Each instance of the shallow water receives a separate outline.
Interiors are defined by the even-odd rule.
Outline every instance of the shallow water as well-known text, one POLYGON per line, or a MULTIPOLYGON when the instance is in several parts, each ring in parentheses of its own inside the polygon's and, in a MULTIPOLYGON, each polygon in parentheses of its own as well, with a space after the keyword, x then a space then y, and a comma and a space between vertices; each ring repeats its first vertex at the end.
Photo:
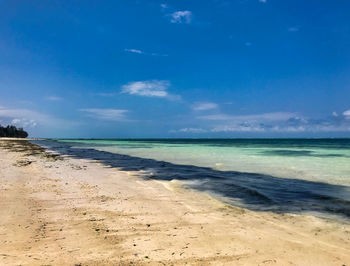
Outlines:
POLYGON ((221 195, 232 204, 259 210, 267 210, 293 212, 324 212, 340 214, 350 217, 350 139, 216 139, 157 139, 150 140, 66 140, 46 141, 45 145, 53 147, 58 150, 64 149, 79 157, 94 157, 114 166, 123 167, 129 170, 145 170, 149 178, 167 180, 177 179, 183 181, 189 187, 221 195))
MULTIPOLYGON (((317 181, 350 186, 350 139, 303 140, 225 140, 218 140, 116 140, 68 140, 70 142, 85 144, 84 146, 93 148, 99 150, 141 157, 148 158, 180 164, 188 164, 198 166, 211 167, 216 169, 225 171, 230 170, 243 172, 267 174, 282 177, 293 178, 312 181, 317 181)), ((60 141, 67 142, 67 140, 59 140, 60 141)))

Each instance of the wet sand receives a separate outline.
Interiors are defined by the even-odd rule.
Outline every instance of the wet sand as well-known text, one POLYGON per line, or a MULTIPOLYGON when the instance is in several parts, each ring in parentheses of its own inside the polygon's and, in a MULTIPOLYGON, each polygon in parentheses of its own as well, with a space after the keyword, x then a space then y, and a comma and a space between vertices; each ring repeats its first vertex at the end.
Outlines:
POLYGON ((348 221, 339 222, 303 215, 279 214, 267 212, 255 212, 226 205, 203 193, 182 189, 177 182, 146 180, 139 178, 137 172, 127 172, 101 164, 97 161, 52 154, 40 147, 23 140, 0 140, 0 265, 111 265, 122 264, 179 265, 184 264, 209 265, 350 265, 350 225, 348 221))

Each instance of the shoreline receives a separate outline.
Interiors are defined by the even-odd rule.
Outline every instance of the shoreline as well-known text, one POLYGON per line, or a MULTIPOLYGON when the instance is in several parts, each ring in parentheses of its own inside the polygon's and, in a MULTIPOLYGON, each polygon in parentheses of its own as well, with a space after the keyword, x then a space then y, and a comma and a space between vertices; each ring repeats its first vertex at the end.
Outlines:
MULTIPOLYGON (((80 146, 80 141, 68 143, 54 140, 45 140, 41 141, 31 141, 31 143, 40 145, 54 152, 64 154, 76 158, 97 160, 103 164, 125 171, 141 172, 141 178, 164 181, 178 180, 185 188, 208 193, 222 202, 238 207, 255 211, 271 211, 278 213, 311 214, 322 218, 339 219, 350 219, 350 202, 348 186, 342 182, 336 182, 332 180, 318 180, 295 176, 285 175, 281 173, 261 172, 261 166, 237 170, 242 165, 249 165, 249 162, 233 162, 237 167, 228 169, 221 166, 227 163, 210 165, 210 159, 207 165, 190 158, 177 160, 176 157, 181 157, 181 152, 176 149, 170 149, 165 153, 160 148, 158 151, 146 153, 137 149, 116 150, 108 143, 104 143, 100 146, 96 143, 87 144, 83 142, 80 146)), ((296 167, 293 173, 303 173, 304 169, 296 167)), ((201 158, 205 160, 211 158, 201 158)), ((222 161, 219 157, 217 160, 222 161)))
POLYGON ((184 189, 172 181, 145 180, 138 177, 139 173, 112 168, 97 161, 52 154, 43 148, 27 142, 0 139, 1 182, 0 211, 0 264, 69 264, 110 265, 118 263, 125 264, 129 263, 158 265, 167 264, 176 264, 285 265, 346 265, 350 260, 350 225, 304 215, 280 214, 265 212, 256 212, 226 205, 203 193, 184 189))

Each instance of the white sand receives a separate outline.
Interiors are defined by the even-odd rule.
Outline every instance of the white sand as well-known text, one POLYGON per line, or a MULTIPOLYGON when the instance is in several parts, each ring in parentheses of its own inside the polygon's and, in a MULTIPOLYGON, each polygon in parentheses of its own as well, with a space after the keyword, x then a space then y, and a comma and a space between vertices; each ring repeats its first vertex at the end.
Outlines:
POLYGON ((182 189, 174 182, 145 181, 137 177, 137 173, 120 171, 90 160, 75 159, 66 157, 62 160, 44 157, 42 150, 36 155, 25 155, 31 146, 24 141, 0 140, 0 265, 110 265, 135 263, 157 265, 172 264, 219 265, 223 264, 234 265, 350 265, 350 224, 326 220, 309 216, 295 215, 282 215, 264 212, 253 212, 225 205, 204 194, 182 189))

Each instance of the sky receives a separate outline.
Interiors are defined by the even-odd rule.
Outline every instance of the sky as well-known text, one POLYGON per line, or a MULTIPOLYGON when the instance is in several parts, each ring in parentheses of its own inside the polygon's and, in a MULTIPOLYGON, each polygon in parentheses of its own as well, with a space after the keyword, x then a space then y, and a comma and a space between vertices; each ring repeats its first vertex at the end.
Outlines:
POLYGON ((69 138, 152 138, 291 137, 350 137, 350 2, 346 0, 184 0, 56 1, 38 0, 32 1, 0 0, 0 125, 14 124, 27 130, 32 137, 69 138))

